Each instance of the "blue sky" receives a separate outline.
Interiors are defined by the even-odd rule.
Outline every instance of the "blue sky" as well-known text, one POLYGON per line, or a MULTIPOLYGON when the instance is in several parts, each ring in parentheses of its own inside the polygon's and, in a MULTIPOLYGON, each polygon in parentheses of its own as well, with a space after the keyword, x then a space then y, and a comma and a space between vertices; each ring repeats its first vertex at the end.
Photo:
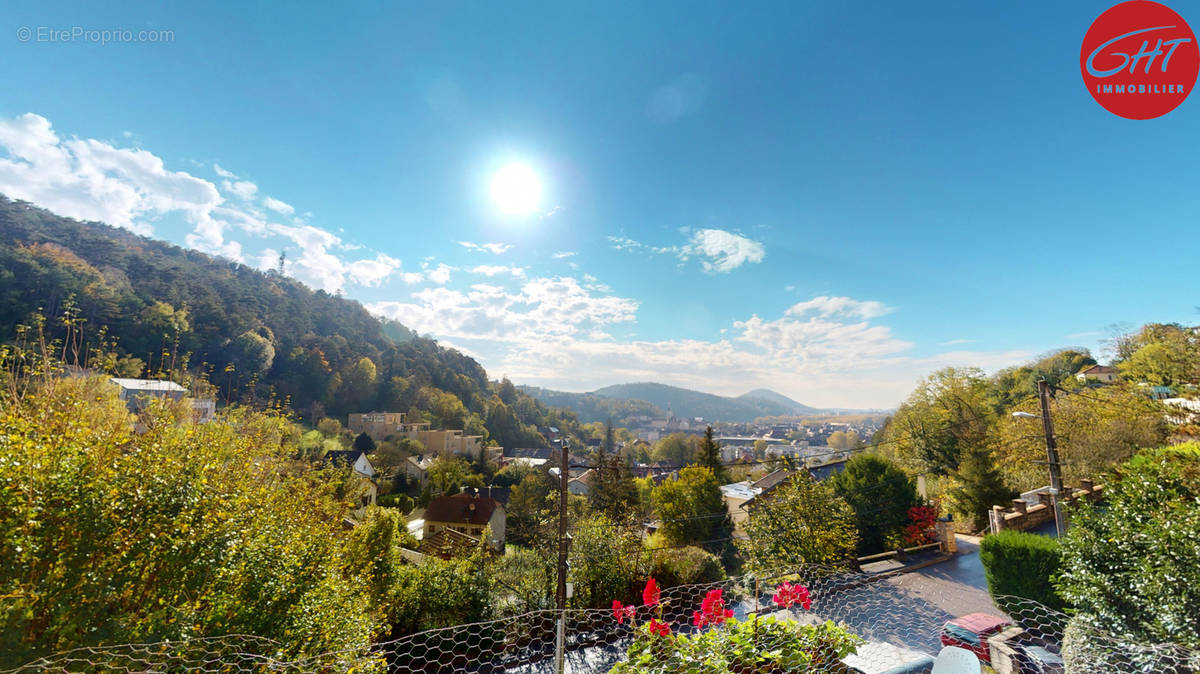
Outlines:
MULTIPOLYGON (((187 5, 183 4, 18 3, 6 8, 0 40, 6 85, 0 100, 0 191, 75 217, 101 220, 259 266, 272 266, 285 251, 287 274, 351 298, 478 357, 492 376, 571 390, 650 379, 729 395, 764 386, 819 406, 882 407, 899 403, 917 378, 945 364, 1001 368, 1058 346, 1097 346, 1113 322, 1196 321, 1200 276, 1190 271, 1197 235, 1200 102, 1190 99, 1164 118, 1138 122, 1117 118, 1094 103, 1081 82, 1078 58, 1082 35, 1109 3, 756 4, 750 9, 727 3, 364 3, 187 5), (542 199, 530 215, 503 214, 489 192, 495 171, 513 162, 530 167, 541 181, 542 199), (46 28, 172 31, 162 42, 46 41, 46 28)), ((1171 4, 1196 26, 1200 4, 1171 4)))

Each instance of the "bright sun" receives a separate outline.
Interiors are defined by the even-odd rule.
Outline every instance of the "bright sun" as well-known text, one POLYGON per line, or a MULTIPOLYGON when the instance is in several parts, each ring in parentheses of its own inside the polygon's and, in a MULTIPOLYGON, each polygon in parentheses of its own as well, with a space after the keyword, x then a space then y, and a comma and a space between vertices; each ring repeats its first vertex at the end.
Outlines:
POLYGON ((541 184, 536 174, 527 165, 516 163, 503 166, 494 174, 491 184, 491 195, 498 208, 504 213, 519 215, 529 214, 538 208, 541 198, 541 184))

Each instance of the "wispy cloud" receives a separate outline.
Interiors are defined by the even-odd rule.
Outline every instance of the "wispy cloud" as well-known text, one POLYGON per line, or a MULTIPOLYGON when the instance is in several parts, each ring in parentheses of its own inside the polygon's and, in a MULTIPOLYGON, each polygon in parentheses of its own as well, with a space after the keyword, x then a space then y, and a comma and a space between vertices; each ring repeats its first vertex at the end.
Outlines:
POLYGON ((766 248, 762 243, 739 234, 719 229, 700 229, 691 232, 689 240, 681 245, 662 247, 651 246, 627 237, 609 236, 608 239, 616 250, 645 251, 655 254, 671 254, 684 263, 694 258, 699 260, 704 271, 711 273, 727 273, 746 264, 762 262, 766 254, 766 248))
POLYGON ((574 251, 561 251, 553 253, 552 258, 555 259, 564 259, 572 257, 578 254, 574 251))
POLYGON ((939 343, 940 346, 949 346, 967 344, 973 343, 977 340, 969 339, 963 339, 953 339, 939 343))
POLYGON ((457 241, 459 245, 469 250, 482 252, 484 251, 499 255, 511 249, 513 245, 502 243, 478 243, 467 241, 457 241))

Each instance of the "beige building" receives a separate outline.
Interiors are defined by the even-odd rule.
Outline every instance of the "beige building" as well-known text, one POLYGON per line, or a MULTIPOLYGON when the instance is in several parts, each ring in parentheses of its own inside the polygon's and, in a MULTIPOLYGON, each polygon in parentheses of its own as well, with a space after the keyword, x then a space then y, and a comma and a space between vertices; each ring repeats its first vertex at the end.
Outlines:
POLYGON ((1077 380, 1084 382, 1089 380, 1096 381, 1103 383, 1111 383, 1116 381, 1118 373, 1117 369, 1112 367, 1100 365, 1093 365, 1082 370, 1076 374, 1077 380))
POLYGON ((428 454, 461 456, 471 459, 477 459, 483 450, 482 436, 464 434, 462 430, 432 430, 426 422, 408 422, 404 412, 371 412, 350 414, 348 426, 354 434, 365 433, 374 440, 380 441, 393 436, 406 438, 421 443, 428 454))

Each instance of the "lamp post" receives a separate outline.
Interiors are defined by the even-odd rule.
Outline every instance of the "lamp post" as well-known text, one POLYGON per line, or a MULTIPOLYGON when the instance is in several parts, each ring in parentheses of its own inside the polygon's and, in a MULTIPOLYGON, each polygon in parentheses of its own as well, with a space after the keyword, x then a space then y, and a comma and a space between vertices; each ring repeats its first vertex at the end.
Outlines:
POLYGON ((1042 420, 1051 482, 1050 496, 1056 527, 1056 535, 1060 538, 1064 536, 1066 531, 1066 524, 1062 511, 1060 497, 1062 493, 1062 483, 1060 465, 1049 405, 1049 384, 1042 378, 1038 383, 1038 391, 1042 415, 1035 415, 1024 411, 1012 412, 1015 418, 1042 420))

